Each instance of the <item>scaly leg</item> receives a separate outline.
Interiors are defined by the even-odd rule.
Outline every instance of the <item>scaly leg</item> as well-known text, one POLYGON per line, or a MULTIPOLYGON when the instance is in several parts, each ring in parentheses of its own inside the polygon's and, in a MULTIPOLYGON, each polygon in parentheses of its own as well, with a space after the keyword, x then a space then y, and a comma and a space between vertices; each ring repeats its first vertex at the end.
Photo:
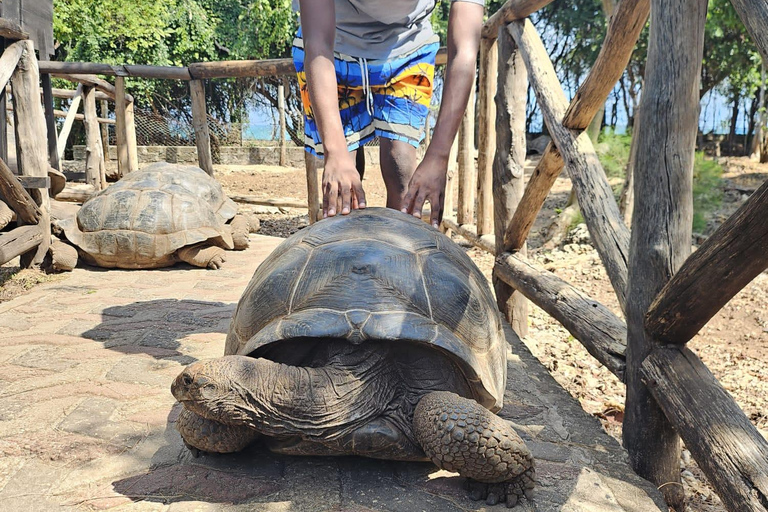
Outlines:
POLYGON ((177 253, 179 259, 191 265, 203 268, 217 269, 221 268, 222 264, 226 261, 225 250, 219 247, 203 244, 184 247, 178 250, 177 253))
POLYGON ((414 416, 414 432, 424 451, 436 465, 443 469, 456 472, 470 479, 468 483, 471 499, 485 499, 490 506, 505 501, 508 507, 514 507, 522 496, 530 498, 535 480, 535 473, 533 457, 523 441, 509 424, 474 401, 449 392, 431 392, 419 401, 414 416))

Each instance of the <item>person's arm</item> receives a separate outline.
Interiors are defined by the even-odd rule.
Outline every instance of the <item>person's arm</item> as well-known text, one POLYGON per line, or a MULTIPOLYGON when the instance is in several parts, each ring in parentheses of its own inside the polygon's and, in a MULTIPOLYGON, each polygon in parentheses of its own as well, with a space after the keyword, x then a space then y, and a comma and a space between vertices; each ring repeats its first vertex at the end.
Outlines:
POLYGON ((431 208, 430 223, 437 228, 442 219, 447 167, 451 147, 467 105, 470 89, 474 86, 477 56, 483 20, 484 6, 471 2, 458 1, 452 3, 449 18, 447 39, 448 49, 448 56, 442 100, 432 139, 423 159, 417 168, 410 182, 404 201, 405 206, 402 211, 420 217, 424 202, 429 201, 431 208))
POLYGON ((305 68, 313 114, 316 121, 323 145, 325 162, 323 177, 323 217, 335 216, 341 202, 341 214, 347 214, 353 208, 364 208, 366 204, 362 184, 353 159, 348 151, 340 116, 338 102, 338 86, 335 73, 333 53, 335 36, 335 13, 334 0, 300 0, 300 12, 305 54, 305 68))

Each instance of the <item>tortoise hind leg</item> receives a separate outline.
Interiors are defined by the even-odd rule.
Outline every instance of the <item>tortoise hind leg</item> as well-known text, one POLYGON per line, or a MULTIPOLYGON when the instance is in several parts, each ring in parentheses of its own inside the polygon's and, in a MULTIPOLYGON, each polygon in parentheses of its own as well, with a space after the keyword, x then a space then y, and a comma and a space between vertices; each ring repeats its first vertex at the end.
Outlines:
POLYGON ((207 419, 183 408, 175 424, 185 444, 192 452, 196 458, 200 452, 219 453, 230 453, 240 451, 256 440, 259 436, 258 432, 244 426, 232 426, 207 419))
POLYGON ((522 496, 530 497, 534 485, 535 473, 533 457, 523 441, 509 424, 474 401, 449 392, 433 392, 424 396, 416 407, 413 426, 414 432, 425 453, 440 468, 456 472, 468 478, 470 496, 474 499, 486 499, 490 506, 504 500, 509 507, 515 506, 522 496))
POLYGON ((197 267, 215 269, 219 269, 226 260, 225 250, 220 247, 204 244, 198 244, 181 248, 177 251, 177 255, 180 260, 197 267))

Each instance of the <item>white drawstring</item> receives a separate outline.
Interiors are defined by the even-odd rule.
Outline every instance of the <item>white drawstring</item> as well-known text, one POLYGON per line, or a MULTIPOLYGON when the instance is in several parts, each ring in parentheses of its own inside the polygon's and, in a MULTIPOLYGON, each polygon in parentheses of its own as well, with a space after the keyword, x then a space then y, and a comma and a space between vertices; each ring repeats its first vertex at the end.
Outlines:
POLYGON ((371 93, 370 82, 368 74, 368 66, 367 59, 360 57, 358 61, 361 68, 363 92, 366 98, 366 108, 369 115, 373 115, 373 98, 371 93))

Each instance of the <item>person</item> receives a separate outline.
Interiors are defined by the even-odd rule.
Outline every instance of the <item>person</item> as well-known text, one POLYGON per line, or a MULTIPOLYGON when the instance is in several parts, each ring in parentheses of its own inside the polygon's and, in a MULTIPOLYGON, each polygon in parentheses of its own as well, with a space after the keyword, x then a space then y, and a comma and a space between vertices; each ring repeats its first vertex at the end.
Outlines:
POLYGON ((380 162, 387 193, 387 206, 420 217, 425 202, 431 205, 430 223, 437 228, 442 219, 447 167, 451 147, 466 107, 470 90, 474 86, 476 62, 484 11, 484 0, 451 0, 447 37, 447 62, 442 100, 431 141, 421 162, 417 164, 416 149, 422 140, 433 88, 434 64, 440 41, 432 29, 429 19, 437 0, 294 0, 294 9, 299 10, 300 26, 292 51, 300 86, 305 116, 305 150, 325 158, 322 184, 324 218, 367 206, 361 178, 355 163, 364 144, 378 136, 380 141, 380 162))

